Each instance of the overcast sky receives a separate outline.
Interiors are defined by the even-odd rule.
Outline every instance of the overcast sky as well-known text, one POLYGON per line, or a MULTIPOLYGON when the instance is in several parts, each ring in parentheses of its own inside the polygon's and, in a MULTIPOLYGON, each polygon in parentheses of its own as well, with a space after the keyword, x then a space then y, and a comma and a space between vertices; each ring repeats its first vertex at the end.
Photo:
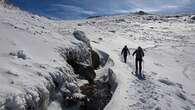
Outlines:
POLYGON ((22 9, 27 10, 33 13, 39 14, 45 16, 62 19, 75 19, 84 18, 90 16, 101 15, 105 15, 123 13, 133 12, 137 11, 142 10, 153 13, 157 12, 168 13, 173 12, 171 13, 178 12, 188 12, 195 11, 195 0, 10 0, 13 4, 18 6, 22 9))

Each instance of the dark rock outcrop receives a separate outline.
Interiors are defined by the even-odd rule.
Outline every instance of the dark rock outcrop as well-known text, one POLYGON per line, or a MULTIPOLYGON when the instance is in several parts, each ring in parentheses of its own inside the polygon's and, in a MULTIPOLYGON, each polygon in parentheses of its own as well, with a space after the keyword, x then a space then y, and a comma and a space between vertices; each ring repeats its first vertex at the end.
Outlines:
POLYGON ((69 64, 73 67, 75 74, 79 74, 80 78, 86 79, 90 82, 88 83, 93 83, 94 80, 96 76, 95 72, 93 68, 93 67, 79 63, 78 63, 73 60, 67 60, 68 64, 69 64))
POLYGON ((193 20, 195 20, 195 15, 190 18, 193 20))
POLYGON ((99 67, 100 63, 100 58, 98 54, 98 53, 93 50, 91 50, 92 63, 92 67, 95 69, 97 69, 99 67))
POLYGON ((17 56, 17 58, 22 58, 20 59, 26 60, 27 59, 27 55, 25 54, 23 50, 19 50, 16 52, 10 52, 9 55, 13 56, 17 56))
POLYGON ((103 16, 90 16, 86 19, 98 18, 103 16))
POLYGON ((87 44, 88 47, 92 47, 90 45, 90 41, 86 36, 84 32, 79 30, 77 30, 73 32, 74 37, 78 40, 84 42, 86 44, 87 44))
POLYGON ((140 15, 147 15, 149 14, 143 11, 137 11, 139 12, 135 12, 135 14, 140 15))
POLYGON ((96 83, 91 85, 84 85, 80 87, 81 90, 83 94, 87 96, 87 100, 84 101, 84 104, 81 108, 81 110, 103 110, 103 109, 107 104, 110 100, 112 96, 111 90, 111 86, 107 83, 103 83, 99 81, 96 81, 96 83))

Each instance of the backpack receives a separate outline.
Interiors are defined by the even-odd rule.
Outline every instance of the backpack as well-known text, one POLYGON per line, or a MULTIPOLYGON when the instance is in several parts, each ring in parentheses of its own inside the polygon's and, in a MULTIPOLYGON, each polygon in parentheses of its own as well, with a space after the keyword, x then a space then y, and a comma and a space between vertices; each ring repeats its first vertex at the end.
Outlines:
POLYGON ((143 55, 143 50, 141 49, 137 49, 136 56, 137 59, 143 59, 141 58, 145 55, 143 55))

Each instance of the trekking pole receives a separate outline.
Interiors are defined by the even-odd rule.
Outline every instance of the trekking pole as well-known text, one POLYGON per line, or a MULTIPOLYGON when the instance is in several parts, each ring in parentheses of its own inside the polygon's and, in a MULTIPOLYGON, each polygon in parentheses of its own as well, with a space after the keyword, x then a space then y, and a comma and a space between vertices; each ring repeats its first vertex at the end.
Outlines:
POLYGON ((142 64, 143 66, 141 67, 143 67, 142 71, 144 72, 144 59, 142 64))
POLYGON ((135 60, 133 55, 133 72, 135 72, 135 60))

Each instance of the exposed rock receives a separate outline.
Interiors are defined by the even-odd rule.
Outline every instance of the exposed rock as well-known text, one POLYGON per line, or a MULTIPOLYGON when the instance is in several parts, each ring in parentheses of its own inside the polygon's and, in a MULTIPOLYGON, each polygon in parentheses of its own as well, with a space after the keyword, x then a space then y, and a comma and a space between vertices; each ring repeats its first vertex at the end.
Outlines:
POLYGON ((96 18, 103 17, 101 16, 91 16, 86 19, 89 19, 96 18))
POLYGON ((73 67, 75 74, 79 74, 80 77, 88 80, 90 82, 88 83, 93 83, 94 80, 96 76, 96 74, 93 68, 93 67, 79 63, 78 63, 73 60, 67 60, 68 64, 69 64, 73 67))
POLYGON ((25 55, 23 50, 19 50, 17 53, 17 57, 23 59, 24 61, 27 57, 26 54, 25 55))
POLYGON ((176 95, 183 100, 187 100, 186 96, 182 93, 181 92, 177 92, 176 95))
POLYGON ((63 53, 64 54, 67 56, 64 56, 66 61, 67 61, 68 64, 72 66, 73 69, 75 74, 79 74, 80 77, 88 80, 90 82, 88 83, 93 83, 93 81, 96 75, 94 70, 92 66, 86 64, 81 62, 82 61, 78 59, 81 59, 76 56, 77 54, 73 52, 74 53, 70 52, 69 54, 63 53))
POLYGON ((13 52, 10 52, 9 55, 14 56, 18 55, 17 54, 13 52))
POLYGON ((147 15, 149 14, 143 11, 137 11, 139 12, 135 12, 135 14, 142 15, 147 15))
POLYGON ((83 25, 80 23, 76 25, 81 26, 83 25))
POLYGON ((116 21, 115 19, 116 23, 126 22, 125 19, 116 19, 116 21))
POLYGON ((98 38, 99 40, 103 40, 103 38, 98 38))
POLYGON ((87 49, 89 48, 85 46, 87 45, 81 45, 83 44, 79 45, 78 44, 77 48, 59 48, 59 50, 58 50, 60 54, 64 59, 65 60, 67 61, 68 60, 76 62, 83 63, 89 65, 91 65, 91 54, 90 50, 92 49, 87 49))
POLYGON ((102 67, 106 65, 106 63, 110 63, 108 62, 109 58, 109 55, 106 53, 102 51, 98 50, 96 50, 97 55, 98 54, 100 61, 100 66, 102 67))
POLYGON ((95 70, 96 69, 99 67, 100 63, 100 58, 98 54, 93 50, 91 51, 92 61, 92 66, 95 70))
POLYGON ((94 24, 97 22, 93 21, 90 23, 94 24))
POLYGON ((116 33, 116 31, 115 30, 111 30, 108 32, 116 33))
POLYGON ((116 76, 112 69, 109 68, 108 71, 108 84, 112 85, 111 88, 110 88, 112 93, 114 93, 115 89, 116 91, 117 85, 116 80, 116 76))
POLYGON ((27 59, 27 55, 25 54, 23 50, 19 50, 15 53, 16 52, 10 52, 9 55, 13 56, 17 56, 17 58, 22 58, 20 59, 26 60, 27 59))
POLYGON ((195 20, 195 15, 191 16, 191 19, 194 20, 195 20))
POLYGON ((110 91, 111 86, 107 83, 103 83, 99 81, 98 80, 95 84, 89 85, 85 85, 81 87, 80 88, 83 94, 87 96, 87 100, 84 101, 85 105, 80 109, 85 110, 103 110, 103 109, 107 104, 110 100, 112 96, 111 89, 110 91))
POLYGON ((8 70, 6 73, 10 75, 17 76, 19 76, 18 73, 12 70, 8 70))
POLYGON ((81 41, 85 43, 85 45, 86 43, 89 48, 90 46, 90 41, 86 36, 84 32, 79 30, 77 30, 73 32, 73 34, 76 39, 81 41))

